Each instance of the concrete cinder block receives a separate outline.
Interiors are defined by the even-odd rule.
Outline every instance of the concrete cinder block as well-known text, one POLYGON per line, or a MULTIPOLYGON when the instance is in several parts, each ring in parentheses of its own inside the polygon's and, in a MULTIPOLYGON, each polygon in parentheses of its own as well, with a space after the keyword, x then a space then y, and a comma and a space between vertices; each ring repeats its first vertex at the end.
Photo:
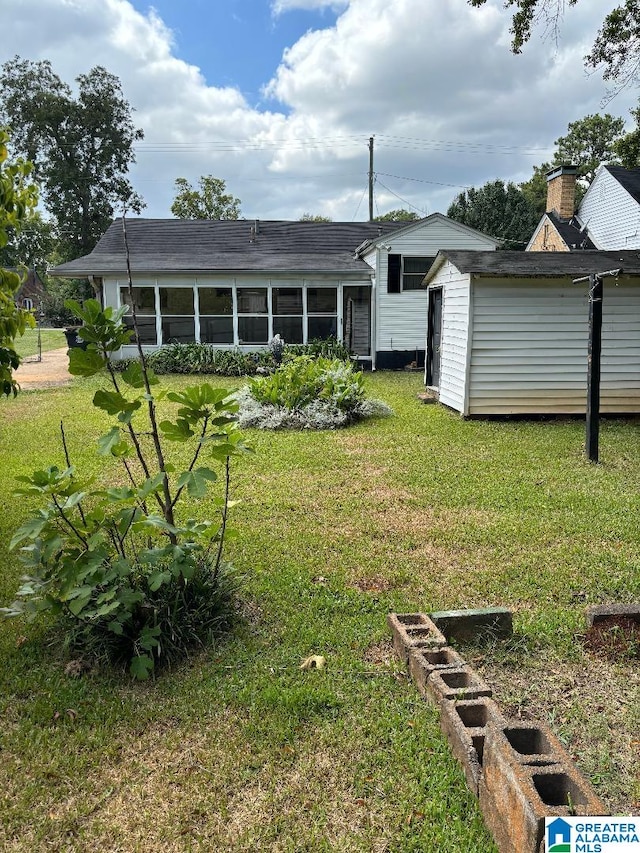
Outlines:
POLYGON ((388 613, 387 621, 393 635, 393 642, 396 653, 401 660, 408 665, 409 651, 415 648, 429 648, 445 646, 446 642, 444 635, 440 632, 433 622, 427 615, 422 613, 404 614, 388 613))
POLYGON ((432 672, 427 681, 426 688, 426 696, 439 706, 445 700, 455 700, 476 699, 482 697, 492 697, 492 691, 488 684, 469 666, 465 666, 432 672))
POLYGON ((456 701, 452 700, 443 701, 440 707, 440 719, 441 729, 448 741, 454 755, 463 768, 468 787, 474 795, 478 797, 478 786, 484 758, 484 743, 488 724, 493 721, 498 726, 506 725, 506 722, 497 705, 491 698, 483 697, 478 699, 456 701))
POLYGON ((418 648, 411 648, 408 661, 410 674, 420 693, 425 697, 427 680, 433 672, 455 668, 459 668, 465 665, 464 659, 451 647, 418 648))
POLYGON ((467 642, 474 641, 484 636, 489 636, 501 639, 508 638, 513 632, 511 612, 507 608, 496 607, 492 608, 443 611, 434 612, 429 615, 437 627, 445 636, 448 642, 467 642))
POLYGON ((596 624, 620 617, 625 617, 635 622, 640 626, 640 604, 608 604, 589 606, 586 610, 587 627, 591 627, 596 624))
POLYGON ((545 816, 606 815, 606 809, 587 781, 567 758, 563 749, 556 750, 554 742, 548 739, 549 731, 540 727, 507 724, 512 734, 517 730, 519 735, 513 737, 520 749, 514 749, 501 726, 492 721, 487 727, 484 745, 482 772, 478 785, 480 806, 486 824, 492 833, 501 853, 540 853, 543 842, 545 816), (529 753, 530 763, 526 762, 527 749, 543 750, 529 753))

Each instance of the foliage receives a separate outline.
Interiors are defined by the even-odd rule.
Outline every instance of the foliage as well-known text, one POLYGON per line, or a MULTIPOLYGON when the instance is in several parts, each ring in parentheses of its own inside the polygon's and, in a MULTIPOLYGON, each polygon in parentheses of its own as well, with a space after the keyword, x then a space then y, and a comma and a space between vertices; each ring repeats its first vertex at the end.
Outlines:
POLYGON ((558 139, 554 143, 557 147, 554 164, 572 164, 578 167, 577 175, 590 183, 593 179, 598 166, 604 162, 612 163, 616 161, 616 142, 623 133, 625 125, 624 119, 615 117, 607 113, 603 116, 596 114, 587 116, 580 120, 569 123, 567 135, 558 139))
POLYGON ((634 110, 631 110, 631 114, 635 122, 636 127, 620 139, 615 142, 615 151, 623 167, 631 169, 640 166, 640 106, 634 110))
POLYGON ((70 300, 82 302, 94 296, 93 290, 87 279, 72 279, 56 277, 45 277, 46 292, 43 302, 43 307, 45 322, 57 328, 69 325, 74 325, 76 321, 73 312, 68 306, 70 300))
POLYGON ((270 429, 288 428, 297 429, 334 429, 371 415, 391 414, 386 404, 366 400, 364 378, 352 365, 338 359, 316 358, 309 356, 299 356, 281 365, 271 375, 254 379, 238 395, 241 425, 270 429))
POLYGON ((318 214, 313 214, 305 212, 301 217, 299 221, 306 222, 331 222, 333 218, 318 214))
POLYGON ((186 178, 180 177, 175 180, 175 197, 171 207, 171 211, 174 217, 181 219, 201 220, 237 220, 240 216, 240 200, 225 192, 226 186, 225 181, 210 175, 199 177, 198 183, 199 189, 194 189, 186 178))
POLYGON ((194 640, 193 613, 186 612, 192 603, 197 610, 207 606, 204 600, 219 580, 228 508, 229 458, 247 450, 235 419, 237 408, 228 391, 207 385, 189 386, 180 392, 157 393, 151 389, 159 382, 143 359, 116 376, 109 359, 132 335, 121 320, 127 309, 102 309, 98 301, 70 305, 83 324, 79 333, 88 349, 70 349, 70 373, 87 378, 107 369, 113 390, 96 390, 92 404, 116 419, 113 425, 98 441, 98 454, 121 462, 127 484, 105 488, 79 476, 69 458, 62 432, 67 468, 51 466, 19 478, 18 496, 47 500, 14 535, 10 548, 21 546, 22 561, 29 572, 8 615, 24 613, 33 616, 45 610, 76 623, 71 638, 90 648, 93 643, 129 655, 131 675, 139 679, 147 678, 169 645, 183 645, 190 635, 194 640), (226 468, 225 496, 215 501, 220 513, 219 523, 179 518, 178 511, 183 494, 202 499, 218 476, 212 468, 200 462, 204 454, 226 468), (166 442, 188 443, 192 448, 189 465, 179 473, 166 462, 166 442), (164 398, 177 406, 177 417, 158 421, 157 402, 164 398), (192 599, 187 589, 195 578, 203 593, 192 599))
POLYGON ((375 221, 409 222, 416 221, 421 217, 414 211, 410 211, 405 209, 394 209, 385 214, 374 217, 375 221))
POLYGON ((29 269, 36 269, 42 276, 48 265, 48 261, 54 249, 57 240, 54 224, 49 220, 45 219, 39 211, 33 210, 27 213, 19 231, 12 229, 8 233, 9 241, 0 251, 0 265, 10 267, 18 267, 23 266, 29 269))
MULTIPOLYGON (((626 0, 606 15, 589 54, 585 58, 585 64, 592 68, 604 65, 603 78, 617 83, 614 93, 635 82, 640 72, 640 7, 637 0, 626 0)), ((512 20, 510 31, 513 36, 511 50, 518 55, 531 36, 532 25, 542 23, 546 33, 552 32, 557 39, 561 20, 566 5, 575 6, 579 0, 504 0, 505 8, 516 7, 512 20)), ((470 5, 476 7, 484 5, 488 0, 468 0, 470 5)))
POLYGON ((35 178, 42 184, 44 205, 55 222, 59 238, 58 247, 63 261, 89 253, 112 220, 115 206, 123 204, 136 211, 141 210, 141 202, 126 177, 130 164, 135 160, 133 146, 144 134, 133 126, 130 104, 124 99, 119 79, 100 66, 77 78, 78 94, 74 98, 71 88, 59 78, 48 61, 33 62, 16 57, 2 66, 0 77, 0 120, 12 127, 12 143, 16 151, 33 162, 35 178))
MULTIPOLYGON (((35 187, 27 182, 31 169, 30 165, 21 160, 9 162, 7 146, 9 137, 5 130, 0 129, 0 250, 7 246, 10 234, 18 233, 30 211, 35 207, 37 200, 35 187)), ((17 308, 14 301, 14 296, 21 284, 21 277, 17 272, 8 270, 0 266, 0 396, 16 395, 19 387, 13 376, 13 372, 20 365, 20 358, 16 351, 14 342, 17 335, 22 335, 27 327, 34 324, 33 317, 27 311, 17 308)))
POLYGON ((622 4, 613 9, 606 17, 598 33, 591 52, 586 58, 586 62, 593 68, 604 65, 604 79, 616 81, 618 90, 637 81, 640 68, 640 9, 637 0, 627 0, 622 4))
POLYGON ((506 184, 501 180, 494 180, 477 189, 473 187, 458 195, 446 212, 449 217, 495 238, 503 241, 504 248, 513 249, 523 249, 534 230, 539 217, 536 208, 523 192, 512 181, 506 184))
MULTIPOLYGON (((223 350, 204 343, 193 342, 166 344, 146 357, 147 362, 156 374, 197 374, 227 376, 251 376, 259 372, 268 372, 274 369, 279 362, 275 357, 273 350, 265 351, 247 352, 237 349, 223 350)), ((285 343, 282 354, 282 360, 286 361, 301 355, 308 355, 312 357, 338 358, 344 361, 351 361, 348 349, 334 337, 313 340, 306 344, 293 345, 285 343)), ((121 373, 133 363, 138 363, 137 359, 124 359, 113 363, 113 369, 121 373)))

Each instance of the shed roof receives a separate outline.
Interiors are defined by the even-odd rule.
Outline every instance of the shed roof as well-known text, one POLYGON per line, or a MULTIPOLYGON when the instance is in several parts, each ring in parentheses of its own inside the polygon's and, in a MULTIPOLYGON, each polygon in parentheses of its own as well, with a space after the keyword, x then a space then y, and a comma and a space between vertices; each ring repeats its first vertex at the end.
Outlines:
POLYGON ((628 275, 640 275, 640 250, 605 251, 589 250, 578 252, 542 252, 442 250, 438 254, 423 282, 429 285, 437 272, 448 259, 461 273, 482 276, 507 278, 524 277, 535 277, 554 278, 579 277, 620 268, 628 275))
MULTIPOLYGON (((407 223, 389 222, 319 222, 240 220, 192 220, 131 218, 125 221, 132 268, 137 272, 236 271, 361 272, 369 274, 372 268, 355 255, 357 247, 367 240, 373 240, 403 228, 407 223)), ((122 219, 114 221, 90 254, 51 269, 51 274, 69 276, 97 275, 124 272, 126 268, 122 219)))

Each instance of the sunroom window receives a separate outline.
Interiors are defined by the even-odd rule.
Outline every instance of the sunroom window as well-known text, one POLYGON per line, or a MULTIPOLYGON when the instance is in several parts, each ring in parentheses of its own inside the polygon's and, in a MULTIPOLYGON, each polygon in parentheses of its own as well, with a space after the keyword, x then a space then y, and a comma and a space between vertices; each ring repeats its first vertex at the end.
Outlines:
POLYGON ((310 287, 307 291, 307 327, 308 340, 325 339, 332 336, 337 337, 337 288, 316 288, 310 287))
POLYGON ((187 343, 195 340, 195 316, 193 292, 193 288, 171 288, 159 287, 162 339, 163 343, 187 343))
MULTIPOLYGON (((153 345, 157 344, 155 292, 155 287, 135 287, 131 290, 127 287, 121 287, 120 292, 121 304, 129 306, 129 313, 124 316, 124 323, 130 330, 134 328, 132 312, 135 307, 140 343, 153 345)), ((130 343, 136 343, 133 335, 130 343)))
POLYGON ((303 301, 302 288, 286 288, 276 287, 272 291, 273 334, 279 334, 287 343, 298 344, 303 343, 303 301))
POLYGON ((238 321, 238 342, 242 345, 256 345, 268 343, 269 333, 267 288, 244 288, 237 289, 238 321))
POLYGON ((233 325, 233 296, 231 287, 215 288, 203 288, 199 288, 200 338, 201 342, 212 344, 233 344, 234 340, 233 325))

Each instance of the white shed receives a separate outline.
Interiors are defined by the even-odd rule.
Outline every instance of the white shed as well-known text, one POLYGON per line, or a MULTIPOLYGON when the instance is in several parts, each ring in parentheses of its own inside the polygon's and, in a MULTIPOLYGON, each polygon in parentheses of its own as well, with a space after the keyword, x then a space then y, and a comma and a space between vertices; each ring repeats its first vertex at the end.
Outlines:
POLYGON ((619 268, 623 270, 618 279, 606 278, 604 286, 602 340, 601 412, 612 414, 640 413, 640 251, 551 253, 446 251, 439 253, 425 279, 429 301, 425 382, 441 402, 467 417, 516 414, 584 414, 586 406, 589 283, 573 284, 575 278, 619 268))

